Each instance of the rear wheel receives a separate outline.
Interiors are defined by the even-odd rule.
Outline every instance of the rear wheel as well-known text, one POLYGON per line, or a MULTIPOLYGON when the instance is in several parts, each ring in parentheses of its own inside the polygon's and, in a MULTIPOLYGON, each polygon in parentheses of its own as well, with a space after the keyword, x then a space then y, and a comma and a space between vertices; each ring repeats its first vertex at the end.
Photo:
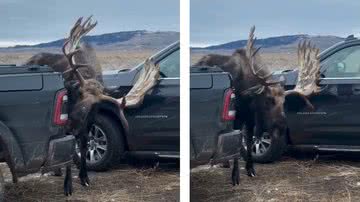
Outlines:
MULTIPOLYGON (((98 114, 93 125, 92 126, 89 133, 88 150, 87 148, 86 159, 87 167, 89 170, 100 171, 104 171, 110 168, 114 164, 118 163, 125 150, 124 141, 121 131, 117 122, 107 116, 102 114, 98 114)), ((79 167, 80 163, 80 151, 79 142, 76 143, 75 150, 75 162, 79 167)))
MULTIPOLYGON (((274 134, 270 134, 266 132, 265 132, 260 139, 255 138, 255 135, 253 138, 253 144, 251 149, 252 151, 252 157, 254 162, 263 163, 268 163, 273 162, 280 159, 280 158, 286 149, 287 145, 286 140, 286 135, 284 134, 280 134, 279 130, 275 129, 273 133, 274 134)), ((245 151, 247 150, 245 137, 243 135, 242 140, 242 142, 244 150, 244 152, 242 152, 242 155, 245 155, 245 151)))

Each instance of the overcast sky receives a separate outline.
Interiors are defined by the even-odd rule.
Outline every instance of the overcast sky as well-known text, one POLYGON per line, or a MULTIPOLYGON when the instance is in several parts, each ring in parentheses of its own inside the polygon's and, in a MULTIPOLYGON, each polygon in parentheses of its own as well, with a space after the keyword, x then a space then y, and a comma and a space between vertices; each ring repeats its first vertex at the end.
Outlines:
POLYGON ((191 24, 190 28, 191 46, 202 46, 212 44, 217 44, 242 39, 246 39, 251 26, 256 24, 256 36, 260 38, 283 35, 301 34, 346 36, 350 34, 360 34, 360 0, 298 0, 298 1, 284 0, 190 0, 191 14, 191 24))
POLYGON ((179 31, 179 0, 30 0, 0 0, 0 46, 7 46, 17 44, 30 44, 50 41, 55 39, 64 38, 75 21, 80 16, 87 16, 93 14, 98 23, 97 27, 90 33, 91 35, 104 33, 145 29, 152 31, 179 31))

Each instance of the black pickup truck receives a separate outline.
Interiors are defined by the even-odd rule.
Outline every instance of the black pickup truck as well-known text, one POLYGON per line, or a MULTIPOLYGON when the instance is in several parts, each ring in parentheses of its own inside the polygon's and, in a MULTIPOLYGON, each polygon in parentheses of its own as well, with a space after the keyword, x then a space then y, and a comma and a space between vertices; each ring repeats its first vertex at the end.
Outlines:
POLYGON ((191 167, 209 163, 217 163, 224 162, 234 157, 239 154, 241 137, 238 131, 234 131, 233 126, 233 121, 235 118, 235 95, 232 88, 230 75, 219 68, 213 67, 192 67, 190 73, 190 153, 191 167))
MULTIPOLYGON (((87 154, 87 164, 90 169, 95 170, 107 170, 111 165, 122 157, 179 159, 179 150, 180 140, 179 136, 180 126, 180 80, 179 76, 180 64, 180 46, 178 41, 169 46, 150 57, 155 64, 159 64, 160 68, 160 78, 157 85, 151 91, 147 93, 141 106, 133 109, 125 109, 124 113, 128 122, 129 128, 129 133, 125 135, 120 131, 118 126, 113 118, 106 113, 102 113, 98 115, 90 133, 90 137, 89 148, 87 154)), ((134 68, 121 70, 107 71, 103 71, 103 79, 106 90, 109 95, 115 98, 119 98, 129 92, 143 68, 143 62, 134 68)), ((79 149, 77 149, 77 152, 79 156, 79 149)))
MULTIPOLYGON (((70 135, 65 135, 63 127, 67 119, 66 105, 67 99, 67 95, 64 89, 61 74, 55 73, 48 67, 28 66, 0 65, 0 161, 8 164, 12 173, 13 177, 20 176, 40 171, 47 171, 62 167, 67 164, 72 162, 72 158, 75 142, 74 137, 70 135)), ((4 182, 0 182, 1 187, 4 182)))
MULTIPOLYGON (((323 89, 320 94, 310 98, 315 108, 315 112, 308 112, 301 108, 285 107, 288 125, 288 134, 282 139, 277 140, 296 148, 320 152, 360 152, 360 109, 359 105, 360 101, 360 40, 350 35, 348 38, 321 52, 320 56, 321 72, 321 78, 320 85, 323 89)), ((269 135, 265 135, 263 141, 263 148, 253 152, 259 162, 267 162, 277 160, 268 158, 269 155, 280 147, 273 147, 274 143, 271 139, 269 135)), ((274 77, 284 79, 285 89, 290 89, 294 88, 297 80, 298 69, 275 72, 274 77)))

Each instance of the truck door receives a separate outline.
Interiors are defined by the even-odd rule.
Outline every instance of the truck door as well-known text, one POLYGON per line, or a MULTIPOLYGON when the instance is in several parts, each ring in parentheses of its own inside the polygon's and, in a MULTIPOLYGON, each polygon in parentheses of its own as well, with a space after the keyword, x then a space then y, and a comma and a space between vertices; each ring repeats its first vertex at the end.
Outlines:
POLYGON ((136 150, 170 151, 179 151, 180 111, 180 83, 179 79, 180 57, 180 50, 178 49, 157 62, 160 66, 160 77, 158 85, 145 96, 144 101, 141 107, 133 110, 128 110, 130 130, 135 140, 134 146, 136 150))
POLYGON ((327 57, 321 61, 323 78, 320 83, 324 89, 319 96, 313 97, 311 101, 315 105, 316 109, 314 113, 299 115, 302 116, 305 121, 304 134, 308 136, 304 138, 309 140, 311 144, 319 144, 317 143, 332 145, 360 145, 360 46, 350 46, 342 49, 327 57))

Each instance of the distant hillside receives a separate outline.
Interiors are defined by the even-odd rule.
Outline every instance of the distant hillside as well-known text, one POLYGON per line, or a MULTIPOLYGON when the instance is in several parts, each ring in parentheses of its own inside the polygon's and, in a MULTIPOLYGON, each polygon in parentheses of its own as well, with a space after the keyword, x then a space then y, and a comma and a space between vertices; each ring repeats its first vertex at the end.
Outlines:
MULTIPOLYGON (((263 39, 259 39, 256 41, 256 45, 263 47, 263 51, 270 52, 288 52, 295 51, 299 42, 305 39, 311 40, 316 46, 323 50, 338 42, 344 40, 344 38, 333 36, 321 36, 299 35, 291 35, 287 36, 272 37, 263 39)), ((202 48, 193 47, 192 50, 205 51, 232 51, 239 48, 246 46, 247 40, 240 40, 218 45, 210 46, 202 48)))
MULTIPOLYGON (((179 40, 179 32, 165 31, 152 32, 144 30, 138 30, 134 31, 130 31, 111 33, 89 36, 85 36, 84 40, 90 43, 97 48, 110 49, 156 49, 163 48, 168 45, 174 42, 179 40)), ((55 41, 28 46, 26 45, 20 45, 13 47, 2 49, 9 49, 14 50, 19 49, 41 49, 43 48, 48 49, 55 48, 59 48, 64 44, 64 39, 60 39, 55 41)))

